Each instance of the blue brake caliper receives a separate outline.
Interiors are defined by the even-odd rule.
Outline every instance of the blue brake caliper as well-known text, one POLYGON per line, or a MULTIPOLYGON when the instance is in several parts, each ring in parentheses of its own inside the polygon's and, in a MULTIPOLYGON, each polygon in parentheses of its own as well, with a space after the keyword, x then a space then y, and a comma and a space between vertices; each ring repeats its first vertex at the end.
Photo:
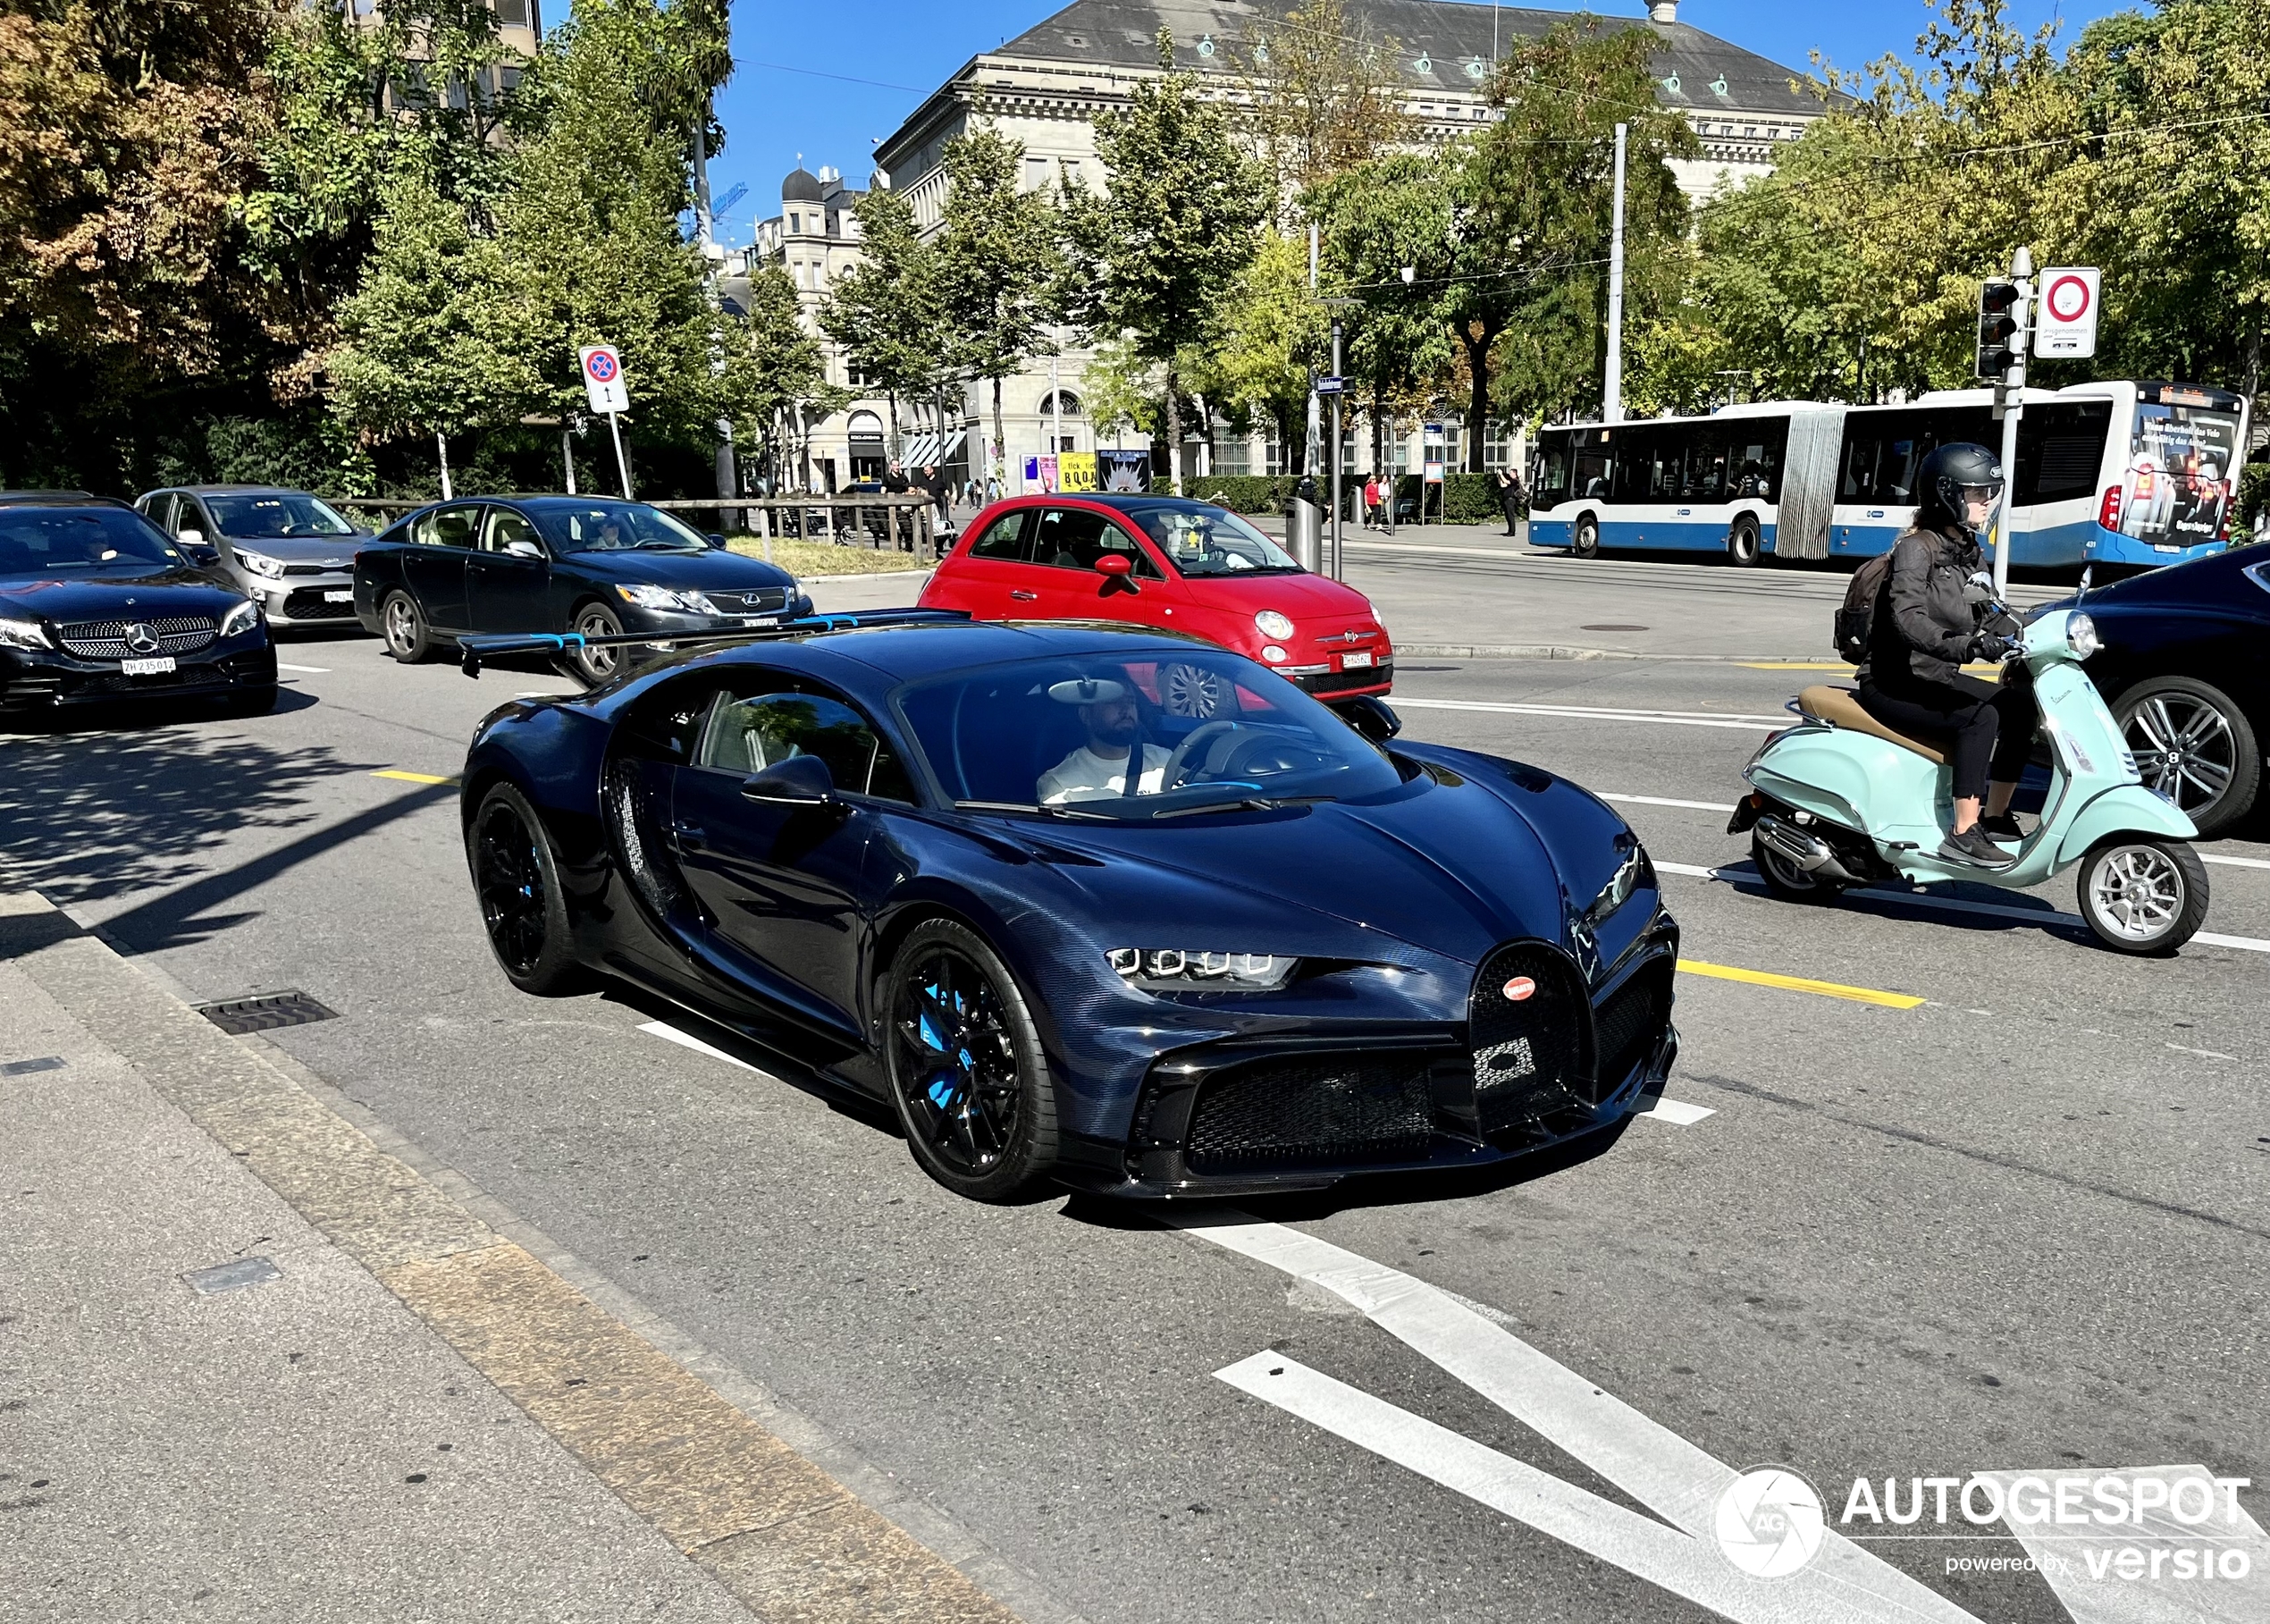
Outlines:
MULTIPOLYGON (((929 1081, 924 1091, 928 1098, 941 1111, 950 1110, 959 1091, 957 1077, 950 1068, 942 1071, 929 1081)), ((920 1018, 920 1036, 926 1048, 942 1056, 948 1055, 947 1045, 933 1022, 930 1013, 925 1008, 920 1018)), ((933 1001, 937 997, 937 989, 931 987, 924 989, 926 996, 933 1001)))

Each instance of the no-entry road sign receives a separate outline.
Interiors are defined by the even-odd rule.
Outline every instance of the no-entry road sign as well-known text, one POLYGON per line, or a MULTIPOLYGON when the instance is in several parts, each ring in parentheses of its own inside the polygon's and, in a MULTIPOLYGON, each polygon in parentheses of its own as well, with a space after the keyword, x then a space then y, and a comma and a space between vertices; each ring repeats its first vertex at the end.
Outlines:
POLYGON ((2034 356, 2043 358, 2084 358, 2095 354, 2101 290, 2101 271, 2095 267, 2051 268, 2041 273, 2033 346, 2034 356))
POLYGON ((595 345, 580 349, 581 367, 591 409, 596 414, 617 414, 627 412, 630 406, 619 357, 612 345, 595 345))

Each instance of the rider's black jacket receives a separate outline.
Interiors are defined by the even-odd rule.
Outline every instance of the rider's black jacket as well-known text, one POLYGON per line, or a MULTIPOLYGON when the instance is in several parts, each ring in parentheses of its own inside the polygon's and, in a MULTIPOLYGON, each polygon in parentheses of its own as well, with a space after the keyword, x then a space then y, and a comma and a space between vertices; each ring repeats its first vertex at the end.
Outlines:
POLYGON ((1916 682, 1949 685, 1966 659, 1980 621, 1969 588, 1969 577, 1982 566, 1982 555, 1974 537, 1965 531, 1954 537, 1927 528, 1910 528, 1895 543, 1890 570, 1871 617, 1869 653, 1858 674, 1862 681, 1885 687, 1916 682))

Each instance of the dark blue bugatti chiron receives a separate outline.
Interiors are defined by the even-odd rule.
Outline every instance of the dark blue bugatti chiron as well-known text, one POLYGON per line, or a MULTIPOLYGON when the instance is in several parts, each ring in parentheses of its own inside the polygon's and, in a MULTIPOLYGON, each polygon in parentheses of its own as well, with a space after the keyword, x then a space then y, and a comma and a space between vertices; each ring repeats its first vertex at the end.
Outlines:
MULTIPOLYGON (((1509 760, 1396 739, 1392 713, 1375 700, 1336 712, 1243 656, 1168 634, 1086 624, 986 624, 912 610, 664 659, 575 699, 515 700, 484 719, 469 750, 461 797, 470 868, 489 938, 508 976, 534 994, 617 977, 808 1063, 828 1082, 888 1103, 925 1171, 970 1197, 1003 1199, 1046 1180, 1127 1196, 1209 1195, 1327 1185, 1350 1174, 1477 1167, 1613 1125, 1670 1067, 1677 930, 1638 840, 1609 806, 1568 781, 1509 760)), ((559 640, 483 638, 467 645, 469 670, 483 657, 559 640)))

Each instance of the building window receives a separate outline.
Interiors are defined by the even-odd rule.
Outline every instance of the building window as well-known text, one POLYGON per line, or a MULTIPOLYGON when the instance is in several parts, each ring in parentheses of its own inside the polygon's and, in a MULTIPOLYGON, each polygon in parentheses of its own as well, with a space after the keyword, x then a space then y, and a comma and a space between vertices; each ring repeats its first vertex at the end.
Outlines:
POLYGON ((1503 468, 1511 466, 1512 438, 1505 424, 1492 420, 1486 425, 1484 439, 1484 463, 1487 468, 1503 468))
POLYGON ((531 0, 493 0, 493 8, 500 24, 510 27, 528 28, 534 26, 531 0))
POLYGON ((1251 450, 1249 439, 1226 433, 1216 439, 1214 457, 1215 473, 1226 476, 1246 476, 1251 473, 1251 450))
POLYGON ((1047 184, 1049 163, 1046 157, 1027 156, 1024 160, 1023 172, 1023 189, 1032 190, 1043 188, 1047 184))
POLYGON ((1074 391, 1061 390, 1043 398, 1038 408, 1038 414, 1044 417, 1054 417, 1060 407, 1062 415, 1067 417, 1077 417, 1083 414, 1083 402, 1074 391))
POLYGON ((1264 442, 1264 468, 1266 475, 1273 477, 1279 476, 1288 472, 1285 463, 1284 447, 1272 436, 1264 442))

